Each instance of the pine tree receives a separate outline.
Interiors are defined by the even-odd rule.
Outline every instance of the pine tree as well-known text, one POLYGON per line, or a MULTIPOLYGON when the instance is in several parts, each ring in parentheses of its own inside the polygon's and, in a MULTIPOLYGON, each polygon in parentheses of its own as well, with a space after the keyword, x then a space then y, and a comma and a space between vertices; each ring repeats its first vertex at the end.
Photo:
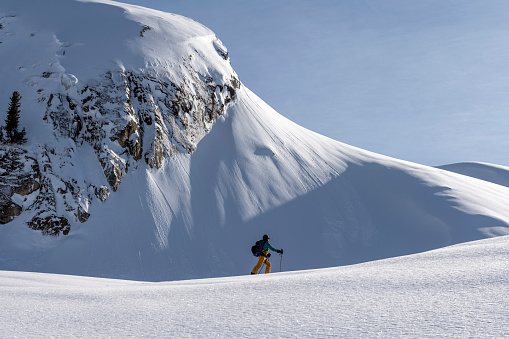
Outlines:
POLYGON ((10 100, 11 100, 5 121, 5 141, 8 143, 20 144, 26 142, 25 135, 26 133, 24 127, 21 132, 18 131, 20 114, 20 102, 21 96, 18 91, 14 91, 10 100))

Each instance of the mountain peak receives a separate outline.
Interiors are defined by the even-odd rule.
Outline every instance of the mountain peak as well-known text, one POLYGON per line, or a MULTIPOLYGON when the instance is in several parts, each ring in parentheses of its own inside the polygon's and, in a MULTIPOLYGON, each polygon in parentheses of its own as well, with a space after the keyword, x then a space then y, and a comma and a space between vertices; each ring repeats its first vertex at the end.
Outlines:
POLYGON ((165 158, 181 152, 191 153, 219 116, 223 115, 227 104, 234 99, 240 83, 228 60, 226 49, 209 29, 184 17, 109 1, 73 1, 51 0, 52 4, 30 1, 5 1, 0 9, 1 30, 2 74, 6 74, 7 85, 2 87, 0 102, 5 101, 10 90, 19 90, 23 95, 23 121, 27 126, 29 145, 16 150, 11 146, 4 147, 4 155, 12 161, 20 164, 32 161, 33 165, 28 172, 20 172, 20 176, 30 175, 37 183, 39 192, 48 192, 43 199, 22 199, 24 204, 18 204, 13 197, 20 188, 14 188, 12 181, 3 181, 6 193, 1 200, 3 221, 10 220, 22 211, 33 211, 26 223, 46 234, 58 235, 63 229, 66 235, 71 224, 88 220, 90 204, 97 198, 104 202, 110 190, 116 191, 121 180, 128 170, 139 166, 140 161, 160 169, 165 158), (80 161, 75 154, 82 153, 84 144, 94 155, 104 174, 77 179, 75 173, 80 161))

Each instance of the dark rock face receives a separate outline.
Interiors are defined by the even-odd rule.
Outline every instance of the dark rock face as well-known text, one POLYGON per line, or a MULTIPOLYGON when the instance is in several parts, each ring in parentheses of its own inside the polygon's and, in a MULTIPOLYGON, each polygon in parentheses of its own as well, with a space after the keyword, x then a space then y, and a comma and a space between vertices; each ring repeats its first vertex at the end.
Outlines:
POLYGON ((15 194, 21 197, 29 195, 40 189, 40 176, 38 172, 38 167, 34 158, 27 157, 27 153, 23 148, 15 146, 5 146, 0 147, 0 162, 1 168, 0 181, 0 224, 5 224, 11 221, 22 213, 22 207, 11 199, 15 194))
POLYGON ((53 214, 43 218, 41 217, 35 217, 27 224, 33 229, 42 231, 42 235, 47 235, 58 236, 61 232, 64 236, 68 234, 70 230, 70 226, 68 221, 65 217, 57 216, 53 214))
MULTIPOLYGON (((241 84, 233 72, 229 78, 223 77, 218 81, 195 71, 189 62, 183 61, 186 76, 185 81, 178 83, 157 76, 149 71, 130 72, 123 70, 107 72, 95 81, 77 87, 68 77, 62 78, 62 88, 57 92, 49 92, 44 87, 37 90, 38 100, 41 106, 43 119, 54 131, 55 143, 28 148, 0 145, 0 223, 5 224, 17 217, 22 217, 30 228, 41 231, 45 235, 68 234, 74 222, 87 222, 90 215, 89 206, 96 200, 104 202, 110 194, 110 189, 114 192, 118 189, 124 175, 144 163, 153 168, 161 168, 165 160, 179 153, 192 153, 201 139, 209 132, 217 118, 223 115, 229 102, 233 100, 241 84), (73 171, 79 164, 75 155, 80 147, 91 146, 109 188, 102 183, 61 175, 73 171), (66 148, 60 144, 70 144, 66 148)), ((41 75, 42 81, 54 81, 57 75, 47 71, 41 75)), ((218 53, 227 59, 227 52, 217 46, 218 53)))
MULTIPOLYGON (((16 66, 26 86, 18 90, 33 103, 29 113, 22 110, 21 115, 29 114, 31 119, 40 119, 45 138, 31 139, 30 130, 26 136, 29 142, 22 146, 0 145, 0 224, 6 224, 15 219, 21 220, 34 230, 39 230, 44 234, 56 236, 68 233, 73 225, 86 222, 93 211, 89 209, 96 201, 105 202, 111 193, 117 191, 125 175, 143 166, 159 169, 176 154, 192 154, 201 139, 208 133, 217 119, 225 113, 228 103, 234 100, 241 83, 229 65, 228 52, 218 39, 212 38, 207 46, 205 42, 180 49, 181 56, 173 56, 166 67, 147 63, 141 68, 132 65, 130 69, 115 65, 93 79, 78 79, 72 74, 68 74, 61 60, 67 58, 66 51, 80 44, 70 41, 62 41, 55 33, 51 39, 41 33, 32 33, 29 38, 49 42, 47 51, 41 51, 40 61, 29 65, 16 66)), ((0 29, 5 33, 7 25, 12 35, 3 34, 0 39, 24 39, 16 32, 24 22, 15 16, 0 17, 0 29)), ((159 34, 157 28, 141 24, 138 39, 159 34)))
POLYGON ((11 201, 7 203, 7 204, 0 207, 0 224, 5 224, 13 220, 15 216, 19 216, 22 210, 21 206, 20 206, 15 203, 11 201))
POLYGON ((98 188, 95 188, 95 196, 102 202, 103 202, 109 197, 110 193, 109 189, 105 186, 102 186, 98 188))

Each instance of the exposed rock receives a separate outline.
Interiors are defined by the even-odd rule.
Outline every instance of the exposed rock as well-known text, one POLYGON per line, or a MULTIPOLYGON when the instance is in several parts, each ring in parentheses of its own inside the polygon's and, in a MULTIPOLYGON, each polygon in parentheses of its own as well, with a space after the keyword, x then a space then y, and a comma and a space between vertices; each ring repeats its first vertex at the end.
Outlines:
POLYGON ((134 120, 130 120, 128 124, 118 133, 114 136, 109 139, 113 141, 118 141, 119 145, 124 148, 128 149, 129 153, 133 158, 133 159, 137 161, 141 158, 142 148, 142 139, 139 138, 137 133, 138 133, 139 124, 134 120), (135 133, 136 138, 132 140, 131 136, 135 133))
POLYGON ((40 183, 38 182, 38 178, 37 176, 33 177, 31 175, 26 181, 21 183, 21 185, 20 185, 14 189, 14 193, 17 194, 24 196, 32 194, 34 192, 40 188, 40 183))
POLYGON ((46 217, 35 217, 30 221, 28 223, 29 227, 33 229, 42 231, 42 234, 45 235, 58 236, 62 231, 62 234, 67 235, 70 230, 70 225, 67 219, 63 217, 52 214, 46 217))
POLYGON ((98 199, 102 202, 103 202, 109 197, 110 193, 109 189, 105 186, 102 186, 98 188, 95 188, 95 194, 98 199))
MULTIPOLYGON (((146 164, 152 168, 161 168, 167 160, 179 153, 193 153, 201 139, 208 133, 217 119, 225 113, 228 104, 235 98, 240 82, 233 71, 228 75, 214 75, 202 74, 193 68, 193 59, 199 54, 184 57, 179 67, 182 73, 179 82, 172 76, 158 73, 148 68, 139 71, 119 69, 107 72, 87 83, 79 81, 74 75, 54 70, 41 70, 36 81, 38 88, 34 92, 43 110, 43 120, 52 127, 57 142, 35 146, 32 154, 23 149, 4 146, 0 147, 0 204, 1 222, 9 222, 27 211, 28 225, 46 235, 68 234, 72 222, 86 222, 93 211, 91 207, 96 199, 103 202, 109 197, 110 191, 116 192, 123 177, 133 170, 146 164), (102 182, 86 181, 95 179, 62 177, 61 173, 73 173, 73 166, 81 166, 74 156, 78 149, 87 144, 91 146, 109 187, 102 186, 102 182), (59 78, 61 86, 53 86, 59 78)), ((218 40, 213 46, 225 61, 229 54, 218 40)), ((145 26, 141 34, 148 34, 150 27, 145 26)))
MULTIPOLYGON (((57 177, 53 171, 52 158, 60 158, 53 148, 42 147, 38 155, 30 153, 22 147, 3 145, 0 148, 0 201, 0 223, 4 224, 10 222, 21 215, 25 211, 33 215, 27 223, 31 228, 42 231, 43 234, 56 236, 60 234, 67 234, 71 228, 67 218, 57 214, 57 205, 62 206, 66 212, 74 211, 74 201, 80 201, 79 190, 76 181, 67 182, 57 177), (16 195, 16 201, 12 201, 16 195)), ((56 164, 59 168, 63 164, 56 164)), ((86 215, 82 213, 82 220, 86 215)))
POLYGON ((116 155, 114 152, 110 151, 107 156, 99 159, 104 171, 104 173, 108 182, 114 191, 116 191, 125 170, 126 166, 124 159, 116 155))
POLYGON ((14 194, 18 194, 24 196, 28 195, 36 191, 40 188, 38 170, 38 166, 36 160, 27 156, 27 152, 24 148, 15 146, 2 145, 0 148, 0 167, 1 171, 0 178, 0 223, 5 224, 13 220, 17 216, 21 214, 23 207, 11 200, 14 194))
POLYGON ((0 224, 6 224, 13 220, 14 218, 15 217, 20 215, 22 210, 22 207, 11 201, 6 205, 0 206, 0 224))
POLYGON ((82 223, 86 222, 90 216, 90 214, 84 210, 81 206, 79 206, 77 212, 77 216, 78 220, 82 223))
POLYGON ((150 31, 148 30, 152 30, 153 29, 149 26, 145 25, 141 31, 140 34, 141 37, 144 37, 145 32, 150 31))

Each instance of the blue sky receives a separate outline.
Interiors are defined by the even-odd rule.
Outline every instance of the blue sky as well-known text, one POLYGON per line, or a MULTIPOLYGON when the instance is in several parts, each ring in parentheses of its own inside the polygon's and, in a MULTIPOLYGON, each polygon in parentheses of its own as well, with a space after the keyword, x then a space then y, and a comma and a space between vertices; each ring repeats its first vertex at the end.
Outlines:
POLYGON ((465 161, 477 161, 509 166, 509 119, 509 19, 509 1, 425 1, 315 1, 283 0, 274 1, 126 0, 125 2, 187 16, 212 29, 228 48, 233 66, 243 83, 284 116, 305 127, 339 141, 382 154, 427 165, 437 165, 465 161))

